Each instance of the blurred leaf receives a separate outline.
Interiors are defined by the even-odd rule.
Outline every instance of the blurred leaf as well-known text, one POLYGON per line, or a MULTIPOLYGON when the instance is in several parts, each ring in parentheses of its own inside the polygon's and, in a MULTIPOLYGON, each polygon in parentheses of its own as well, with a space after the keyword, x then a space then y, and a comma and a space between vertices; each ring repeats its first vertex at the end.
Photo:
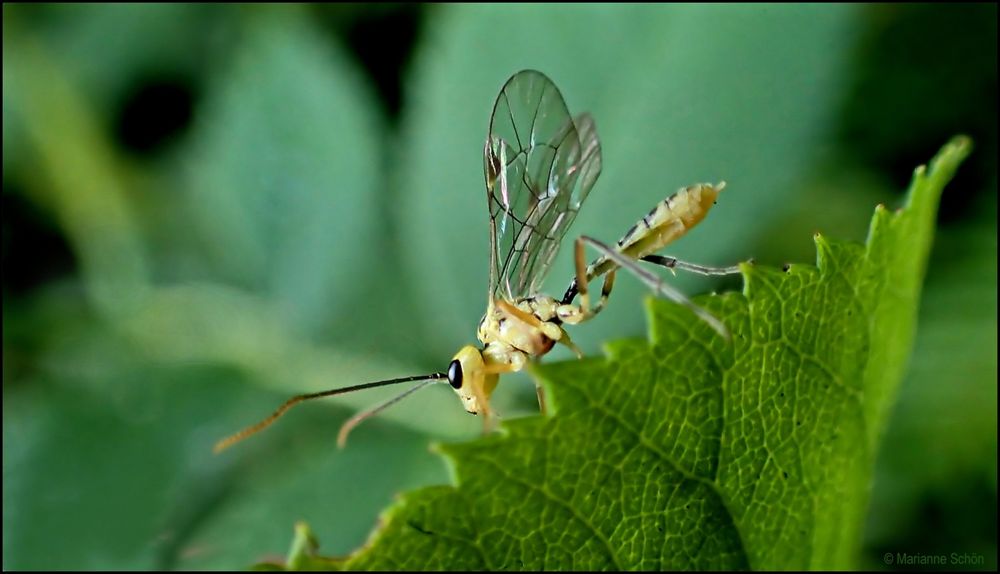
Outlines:
POLYGON ((442 464, 422 447, 427 438, 377 420, 356 434, 349 450, 337 454, 334 439, 347 410, 301 409, 301 426, 285 425, 243 449, 240 456, 216 457, 210 452, 213 441, 242 422, 246 412, 265 412, 284 396, 256 390, 232 370, 192 365, 167 368, 145 362, 132 346, 72 305, 58 304, 60 299, 40 302, 41 315, 17 313, 10 325, 5 311, 5 357, 23 331, 18 326, 41 319, 48 328, 33 370, 5 371, 4 414, 4 569, 85 569, 100 570, 228 567, 246 560, 246 548, 282 549, 290 522, 301 518, 311 521, 327 539, 339 539, 344 551, 363 542, 373 514, 391 500, 392 492, 444 479, 442 464), (269 522, 274 528, 244 528, 241 524, 269 522), (300 500, 323 500, 320 504, 301 505, 300 500), (62 312, 58 323, 50 313, 57 308, 62 312), (375 465, 384 471, 375 476, 369 470, 375 465))
MULTIPOLYGON (((251 292, 216 282, 188 282, 163 286, 152 283, 149 247, 133 202, 134 190, 114 149, 79 90, 36 41, 20 33, 5 35, 4 72, 13 78, 11 92, 42 167, 31 189, 41 203, 55 212, 81 261, 87 292, 97 308, 150 357, 173 363, 194 361, 237 366, 256 376, 249 380, 291 392, 306 391, 414 372, 405 360, 388 359, 371 351, 336 350, 314 345, 307 331, 328 327, 335 312, 355 304, 349 297, 372 256, 363 246, 375 234, 379 128, 358 92, 358 80, 341 68, 333 78, 319 38, 295 11, 271 7, 247 12, 247 52, 237 56, 233 72, 223 76, 219 94, 206 118, 206 145, 193 178, 202 185, 191 192, 193 208, 206 226, 207 242, 191 255, 206 262, 206 251, 218 259, 210 271, 214 279, 243 274, 251 292)), ((455 397, 428 392, 422 403, 405 405, 386 414, 389 418, 451 436, 464 436, 477 425, 455 408, 455 397)), ((377 392, 334 399, 344 404, 367 405, 381 394, 377 392)), ((351 323, 347 333, 367 325, 351 323)), ((160 267, 158 275, 172 275, 160 267)))
POLYGON ((4 529, 4 567, 15 569, 154 569, 159 546, 178 533, 165 530, 163 520, 174 509, 197 503, 204 485, 191 480, 198 476, 205 480, 218 474, 218 463, 213 464, 208 451, 196 452, 197 436, 205 432, 191 426, 199 418, 208 419, 240 387, 222 382, 217 371, 192 369, 172 372, 132 370, 118 371, 114 380, 103 382, 128 391, 128 395, 93 394, 81 389, 80 377, 56 381, 47 377, 21 381, 20 392, 4 396, 4 521, 17 527, 4 529), (170 384, 192 383, 188 392, 164 392, 170 384))
POLYGON ((997 389, 996 321, 997 239, 995 218, 941 233, 941 252, 958 254, 953 261, 934 259, 922 308, 920 329, 907 390, 894 415, 905 425, 893 429, 887 440, 898 441, 888 456, 913 457, 918 444, 921 465, 911 459, 904 466, 911 472, 926 473, 930 483, 943 487, 951 483, 948 473, 974 468, 991 475, 996 486, 996 417, 995 400, 997 389), (913 445, 908 449, 902 448, 904 444, 913 445))
POLYGON ((375 236, 375 203, 380 182, 380 146, 383 129, 374 112, 373 94, 363 86, 362 77, 341 51, 328 44, 301 11, 272 6, 249 9, 243 18, 242 40, 230 66, 218 74, 199 116, 195 150, 191 153, 193 185, 189 197, 204 241, 201 247, 210 257, 212 276, 235 281, 275 300, 292 325, 313 333, 325 326, 354 293, 355 276, 367 268, 372 257, 365 247, 375 236))
MULTIPOLYGON (((204 363, 237 366, 254 377, 249 381, 288 395, 419 373, 418 367, 387 352, 359 351, 319 344, 295 333, 269 299, 217 284, 193 283, 159 288, 150 293, 137 310, 119 323, 121 330, 148 356, 165 364, 204 363)), ((380 416, 443 438, 468 437, 481 427, 462 410, 450 388, 424 392, 419 400, 406 401, 380 416)), ((368 406, 400 391, 388 388, 336 396, 322 401, 357 408, 368 406)), ((289 396, 275 397, 273 405, 246 412, 242 421, 235 422, 223 434, 228 434, 268 414, 289 396)), ((292 416, 284 423, 302 429, 309 426, 292 416)))
POLYGON ((921 307, 920 324, 909 374, 900 389, 900 398, 889 425, 877 467, 867 537, 876 566, 885 551, 936 554, 977 552, 994 557, 982 567, 995 568, 997 461, 997 330, 996 317, 997 241, 995 184, 989 201, 977 207, 978 218, 966 226, 942 227, 939 231, 921 307))
POLYGON ((22 173, 32 199, 53 214, 72 244, 92 303, 105 315, 111 317, 126 313, 145 295, 149 274, 148 262, 133 208, 129 201, 129 189, 118 158, 90 105, 57 62, 32 35, 5 21, 3 42, 4 104, 15 114, 30 149, 29 168, 22 173))
POLYGON ((51 5, 14 7, 13 14, 22 24, 29 25, 83 92, 104 119, 108 119, 123 96, 145 74, 176 70, 188 71, 205 64, 205 50, 215 36, 209 33, 214 24, 211 18, 227 8, 195 4, 165 4, 151 5, 120 3, 110 4, 90 3, 55 6, 51 5))
MULTIPOLYGON (((416 299, 426 311, 420 327, 435 335, 429 343, 441 356, 471 338, 485 304, 488 244, 482 151, 493 101, 504 80, 520 68, 537 68, 551 77, 561 90, 572 112, 592 111, 604 146, 604 170, 570 235, 585 234, 613 242, 655 203, 686 184, 726 179, 730 184, 708 221, 670 253, 703 263, 726 264, 753 256, 739 245, 777 220, 796 182, 825 141, 847 63, 847 51, 831 47, 851 44, 855 9, 847 6, 638 6, 586 5, 569 12, 557 6, 440 6, 414 67, 397 174, 399 243, 411 272, 416 299)), ((641 332, 640 287, 635 281, 621 280, 599 327, 585 327, 573 336, 586 350, 611 333, 641 332)), ((562 293, 572 274, 571 257, 565 252, 558 257, 546 289, 562 293)))
POLYGON ((893 170, 894 178, 904 179, 908 167, 934 149, 942 138, 959 131, 973 137, 979 151, 963 169, 958 184, 968 183, 968 193, 949 194, 942 204, 942 214, 947 217, 964 212, 973 205, 974 192, 985 190, 988 183, 996 178, 997 133, 997 7, 995 3, 933 5, 916 3, 867 5, 864 9, 868 14, 858 45, 855 76, 846 94, 844 111, 839 127, 844 151, 864 162, 893 170))
MULTIPOLYGON (((106 4, 91 3, 55 5, 4 5, 5 39, 4 56, 6 72, 8 52, 6 29, 8 20, 13 21, 15 28, 27 28, 92 107, 99 123, 106 127, 111 124, 118 105, 139 82, 157 74, 194 75, 205 62, 206 47, 220 34, 210 32, 214 20, 207 17, 220 12, 220 7, 191 4, 168 4, 150 5, 119 3, 106 4)), ((24 168, 22 161, 9 161, 9 146, 17 153, 23 142, 23 133, 10 125, 19 121, 16 111, 8 106, 7 78, 5 73, 4 108, 4 167, 24 168)))
MULTIPOLYGON (((790 198, 784 210, 785 215, 778 226, 761 231, 747 241, 756 261, 782 262, 799 261, 814 254, 814 244, 809 240, 814 233, 861 241, 868 229, 867 223, 855 216, 860 211, 868 211, 880 203, 892 203, 899 200, 900 193, 885 177, 859 166, 845 156, 827 158, 815 164, 811 171, 798 183, 796 195, 790 198)), ((912 172, 912 166, 906 170, 912 172)))
MULTIPOLYGON (((362 544, 370 532, 372 516, 393 500, 396 492, 443 481, 446 475, 444 464, 427 449, 427 437, 385 421, 376 421, 354 435, 346 449, 338 452, 335 439, 337 429, 349 413, 342 410, 333 417, 330 409, 316 409, 303 419, 303 426, 293 429, 287 427, 276 437, 268 437, 264 445, 244 446, 244 455, 230 468, 240 476, 237 491, 200 524, 198 529, 178 550, 175 566, 184 570, 227 569, 246 563, 248 548, 260 553, 253 558, 257 560, 281 554, 285 548, 289 525, 306 520, 340 551, 345 552, 362 544)), ((230 425, 238 423, 237 417, 226 417, 230 425)), ((256 401, 257 408, 267 409, 263 401, 256 401)), ((268 397, 273 404, 276 395, 268 397)))
POLYGON ((701 303, 731 326, 732 343, 713 335, 711 329, 677 304, 650 300, 651 342, 623 341, 609 345, 609 359, 550 364, 536 369, 552 398, 554 416, 524 418, 504 424, 506 434, 441 448, 455 467, 457 487, 433 487, 412 493, 388 511, 372 541, 342 564, 348 569, 616 569, 845 569, 855 561, 878 439, 908 359, 940 194, 971 147, 961 138, 944 147, 929 168, 917 168, 905 207, 892 214, 883 205, 876 209, 866 245, 836 242, 817 235, 817 267, 794 265, 784 271, 744 265, 745 293, 700 298, 701 303))

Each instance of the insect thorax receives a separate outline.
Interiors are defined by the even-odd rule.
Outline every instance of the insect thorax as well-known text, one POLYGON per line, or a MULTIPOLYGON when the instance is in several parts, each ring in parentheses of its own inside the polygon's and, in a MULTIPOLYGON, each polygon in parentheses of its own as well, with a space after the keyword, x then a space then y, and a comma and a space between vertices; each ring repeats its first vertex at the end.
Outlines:
MULTIPOLYGON (((477 336, 484 346, 509 346, 515 351, 519 351, 531 356, 541 356, 548 352, 554 344, 554 340, 544 334, 542 330, 505 311, 500 305, 491 303, 479 324, 477 336)), ((532 297, 520 298, 509 303, 521 311, 536 318, 543 323, 553 323, 556 319, 559 302, 548 296, 539 295, 532 297)))

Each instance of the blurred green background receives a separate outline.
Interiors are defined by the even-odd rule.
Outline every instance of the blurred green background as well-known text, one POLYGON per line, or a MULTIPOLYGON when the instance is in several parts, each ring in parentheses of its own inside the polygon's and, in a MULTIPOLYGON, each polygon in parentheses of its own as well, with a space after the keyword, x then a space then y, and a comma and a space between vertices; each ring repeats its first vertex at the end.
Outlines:
MULTIPOLYGON (((344 451, 335 450, 336 429, 351 413, 395 391, 371 391, 301 407, 272 430, 217 457, 211 454, 213 441, 257 419, 294 393, 443 369, 459 346, 472 340, 485 303, 488 237, 481 154, 493 98, 507 77, 521 68, 538 68, 554 78, 572 111, 592 111, 604 145, 604 172, 572 230, 613 241, 658 200, 685 184, 724 180, 730 184, 706 222, 668 252, 703 264, 813 262, 812 232, 862 241, 875 204, 898 202, 912 171, 957 132, 971 135, 977 147, 944 195, 913 358, 880 453, 860 567, 884 569, 883 552, 973 554, 996 569, 997 399, 997 17, 995 5, 714 6, 210 5, 3 5, 3 565, 5 569, 233 569, 286 552, 296 519, 310 522, 326 554, 346 553, 363 543, 379 512, 401 490, 449 480, 447 468, 427 447, 430 442, 478 436, 480 422, 464 413, 449 388, 432 388, 358 429, 344 451)), ((623 275, 606 314, 572 333, 587 353, 598 353, 603 340, 643 335, 642 288, 623 275)), ((505 416, 533 412, 534 392, 527 376, 514 376, 497 391, 505 416)), ((572 273, 570 250, 563 250, 546 286, 560 295, 572 273)), ((677 284, 689 292, 739 288, 739 281, 707 282, 680 276, 677 284)))

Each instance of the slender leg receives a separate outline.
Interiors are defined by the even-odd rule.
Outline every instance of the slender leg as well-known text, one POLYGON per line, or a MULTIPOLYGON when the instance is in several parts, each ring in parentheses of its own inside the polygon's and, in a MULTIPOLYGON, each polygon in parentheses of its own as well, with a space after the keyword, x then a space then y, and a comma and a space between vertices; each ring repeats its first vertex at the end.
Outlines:
POLYGON ((588 281, 589 269, 586 264, 585 253, 585 244, 579 237, 575 243, 576 276, 563 300, 564 308, 569 306, 576 293, 580 295, 580 304, 570 312, 569 308, 562 318, 566 323, 577 324, 587 320, 598 314, 606 305, 615 280, 615 269, 611 269, 605 276, 601 293, 601 297, 594 309, 590 308, 589 288, 588 281))
POLYGON ((583 354, 581 350, 575 345, 569 335, 565 330, 560 327, 561 335, 557 342, 562 344, 570 349, 579 358, 583 358, 583 354))
POLYGON ((544 390, 542 386, 536 383, 536 394, 538 402, 539 408, 539 412, 543 415, 547 415, 547 406, 545 398, 544 390))
POLYGON ((532 314, 524 311, 514 305, 505 299, 496 299, 495 304, 503 310, 506 314, 515 318, 529 325, 538 329, 542 329, 544 322, 539 319, 532 314))
MULTIPOLYGON (((580 306, 585 316, 589 311, 589 290, 587 274, 587 266, 585 256, 585 247, 583 242, 578 238, 575 244, 575 261, 576 277, 574 285, 580 296, 580 306)), ((569 303, 569 301, 564 300, 563 303, 569 303)))
POLYGON ((657 276, 647 270, 640 267, 637 260, 633 259, 595 239, 582 235, 577 242, 589 245, 623 269, 631 273, 655 292, 660 294, 691 309, 696 315, 711 326, 725 338, 729 340, 729 334, 727 329, 719 320, 703 309, 690 301, 687 297, 670 285, 665 283, 657 276))
POLYGON ((602 287, 601 296, 597 304, 589 314, 589 318, 597 315, 606 305, 614 284, 616 274, 616 270, 613 269, 606 274, 604 280, 602 287))
POLYGON ((520 309, 506 300, 500 299, 495 302, 505 313, 539 330, 549 338, 555 341, 560 341, 565 332, 556 324, 543 321, 535 316, 520 309))
MULTIPOLYGON (((629 259, 639 259, 668 268, 673 274, 679 269, 704 275, 726 275, 739 273, 738 267, 714 267, 684 262, 675 258, 651 255, 682 236, 704 218, 716 198, 725 185, 722 181, 718 185, 699 184, 683 188, 658 204, 634 225, 618 240, 614 250, 625 255, 629 259)), ((571 305, 577 294, 581 295, 580 305, 584 316, 590 315, 590 305, 587 282, 617 268, 619 258, 612 256, 610 248, 603 250, 602 255, 585 267, 583 242, 578 240, 576 247, 576 274, 566 291, 561 302, 564 306, 571 305)))
MULTIPOLYGON (((484 373, 488 375, 495 374, 501 375, 513 372, 519 371, 524 367, 523 363, 495 363, 484 366, 484 373)), ((536 394, 538 401, 540 412, 546 414, 546 404, 543 387, 536 383, 536 394)), ((492 427, 492 422, 484 419, 484 432, 489 432, 492 427)), ((577 352, 578 356, 583 356, 571 341, 567 341, 568 345, 577 352)), ((489 414, 486 418, 494 417, 499 418, 499 415, 490 409, 487 409, 489 414)), ((477 399, 480 399, 480 404, 484 404, 484 399, 477 395, 477 399)))
MULTIPOLYGON (((542 321, 533 315, 522 310, 505 300, 497 300, 496 304, 507 314, 537 329, 551 339, 566 346, 576 354, 579 359, 583 357, 582 351, 574 344, 569 335, 562 327, 555 323, 542 321)), ((580 322, 585 318, 578 308, 570 306, 572 312, 569 323, 574 324, 580 322)), ((602 305, 607 296, 602 291, 602 305)), ((519 367, 512 370, 519 370, 519 367)))
MULTIPOLYGON (((477 414, 482 417, 484 435, 489 433, 496 427, 496 420, 501 418, 499 413, 493 409, 488 397, 488 393, 479 385, 472 385, 472 391, 476 399, 479 406, 479 410, 477 414)), ((488 362, 483 366, 482 375, 487 376, 492 376, 501 375, 521 370, 524 366, 524 357, 520 356, 520 360, 508 363, 502 362, 488 362)))
POLYGON ((524 364, 504 363, 492 363, 484 365, 482 372, 486 375, 491 375, 495 374, 500 375, 519 371, 523 368, 524 364))
POLYGON ((498 416, 493 411, 486 395, 478 385, 473 385, 472 389, 477 401, 479 408, 478 414, 481 418, 483 423, 483 434, 489 434, 495 427, 494 417, 498 416))
POLYGON ((669 256, 648 255, 641 258, 640 260, 664 267, 673 271, 677 269, 708 276, 718 276, 723 275, 738 274, 740 270, 738 265, 726 267, 714 267, 685 262, 669 256))

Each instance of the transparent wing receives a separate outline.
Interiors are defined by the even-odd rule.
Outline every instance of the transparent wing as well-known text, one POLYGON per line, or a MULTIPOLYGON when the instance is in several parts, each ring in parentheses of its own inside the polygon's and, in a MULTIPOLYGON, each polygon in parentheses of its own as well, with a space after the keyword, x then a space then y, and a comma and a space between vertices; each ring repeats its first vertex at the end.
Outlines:
POLYGON ((506 82, 495 102, 484 153, 484 165, 490 214, 491 248, 490 296, 511 299, 533 295, 538 291, 557 252, 561 241, 601 171, 601 150, 594 123, 589 114, 581 114, 575 120, 571 117, 559 91, 549 78, 537 71, 527 70, 517 73, 506 82))

